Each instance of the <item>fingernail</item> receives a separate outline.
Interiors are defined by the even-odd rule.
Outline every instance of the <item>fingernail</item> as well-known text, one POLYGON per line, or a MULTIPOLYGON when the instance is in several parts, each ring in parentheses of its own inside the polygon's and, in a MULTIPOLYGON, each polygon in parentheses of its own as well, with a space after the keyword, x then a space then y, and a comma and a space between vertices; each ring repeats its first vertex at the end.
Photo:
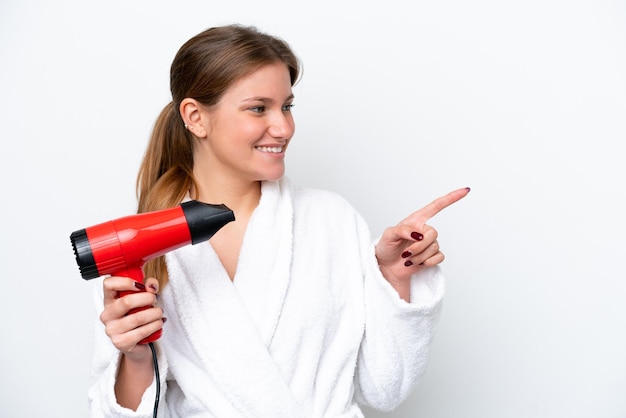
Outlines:
POLYGON ((163 317, 162 320, 163 323, 167 322, 167 317, 163 317))
POLYGON ((468 192, 472 190, 471 189, 470 187, 465 187, 465 188, 468 192))
POLYGON ((404 258, 410 257, 413 254, 409 251, 406 251, 402 253, 401 257, 404 258))
POLYGON ((135 287, 140 290, 145 290, 145 285, 139 282, 135 281, 134 284, 135 287))
POLYGON ((411 235, 411 237, 417 241, 419 241, 423 239, 423 235, 420 233, 416 232, 412 232, 411 235))
POLYGON ((157 292, 157 288, 156 285, 152 284, 150 284, 149 287, 156 292, 157 292))
POLYGON ((408 260, 403 264, 407 267, 411 266, 412 264, 413 266, 413 262, 410 260, 408 260))

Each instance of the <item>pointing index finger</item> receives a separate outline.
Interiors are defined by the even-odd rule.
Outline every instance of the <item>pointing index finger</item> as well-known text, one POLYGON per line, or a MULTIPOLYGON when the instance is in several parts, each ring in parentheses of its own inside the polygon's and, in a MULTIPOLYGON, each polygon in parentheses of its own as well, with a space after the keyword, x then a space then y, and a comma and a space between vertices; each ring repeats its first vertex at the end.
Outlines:
POLYGON ((469 193, 470 189, 469 187, 458 189, 449 193, 434 200, 430 203, 413 214, 416 216, 423 219, 424 222, 433 217, 441 211, 464 197, 469 193))

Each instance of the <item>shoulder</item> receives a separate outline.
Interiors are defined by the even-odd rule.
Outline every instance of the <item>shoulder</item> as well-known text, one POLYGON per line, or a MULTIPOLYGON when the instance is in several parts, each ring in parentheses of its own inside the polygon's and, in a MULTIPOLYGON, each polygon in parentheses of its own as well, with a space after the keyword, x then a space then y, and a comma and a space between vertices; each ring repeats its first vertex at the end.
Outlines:
POLYGON ((298 186, 285 180, 285 185, 289 188, 293 205, 293 215, 294 225, 297 230, 303 229, 308 230, 324 231, 334 236, 347 234, 352 237, 352 232, 357 231, 357 235, 369 234, 369 228, 361 215, 345 197, 336 192, 324 189, 298 186))
POLYGON ((332 213, 337 215, 341 213, 351 214, 355 214, 356 210, 350 202, 343 196, 336 192, 324 189, 308 187, 304 187, 293 184, 288 179, 284 179, 285 185, 290 188, 294 205, 294 210, 298 211, 303 210, 309 212, 332 213))

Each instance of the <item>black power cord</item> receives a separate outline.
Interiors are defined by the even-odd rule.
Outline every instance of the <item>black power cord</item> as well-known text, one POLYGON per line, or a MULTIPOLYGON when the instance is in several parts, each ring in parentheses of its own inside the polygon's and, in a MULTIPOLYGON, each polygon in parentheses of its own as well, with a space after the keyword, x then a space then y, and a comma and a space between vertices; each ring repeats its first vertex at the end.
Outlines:
POLYGON ((153 343, 152 342, 148 343, 152 353, 154 370, 156 383, 156 391, 154 407, 153 412, 153 418, 157 418, 158 408, 160 397, 160 377, 159 373, 157 357, 156 350, 153 343))

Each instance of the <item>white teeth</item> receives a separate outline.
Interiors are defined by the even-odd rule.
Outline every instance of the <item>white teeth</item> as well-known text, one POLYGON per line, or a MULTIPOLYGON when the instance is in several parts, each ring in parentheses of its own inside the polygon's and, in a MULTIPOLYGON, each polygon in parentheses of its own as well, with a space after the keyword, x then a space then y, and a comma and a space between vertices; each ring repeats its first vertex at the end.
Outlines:
POLYGON ((263 152, 276 153, 280 153, 283 151, 283 147, 273 147, 259 146, 261 147, 257 147, 257 149, 263 152))

